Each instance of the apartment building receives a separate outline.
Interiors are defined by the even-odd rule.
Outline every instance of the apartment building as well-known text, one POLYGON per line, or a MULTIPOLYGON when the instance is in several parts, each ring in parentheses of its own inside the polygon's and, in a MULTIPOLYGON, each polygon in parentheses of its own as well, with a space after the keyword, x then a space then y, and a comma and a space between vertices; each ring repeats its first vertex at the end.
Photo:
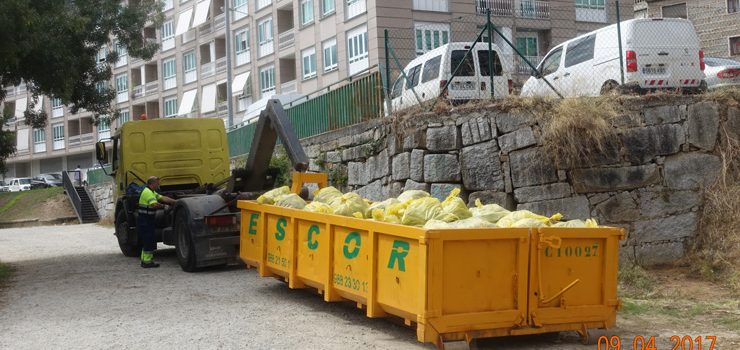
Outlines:
MULTIPOLYGON (((97 54, 101 62, 109 51, 116 50, 120 58, 113 68, 113 79, 109 83, 116 91, 116 106, 121 116, 116 120, 93 125, 90 112, 71 113, 58 99, 46 97, 33 108, 45 108, 50 117, 45 129, 30 129, 23 122, 23 113, 29 106, 30 97, 24 86, 6 87, 7 96, 3 107, 14 112, 17 119, 4 127, 17 130, 17 154, 8 160, 8 177, 27 176, 81 166, 86 169, 94 164, 93 145, 97 140, 107 138, 116 127, 129 120, 138 120, 143 114, 150 118, 185 117, 220 117, 227 123, 227 97, 231 97, 234 123, 239 123, 250 104, 275 95, 306 95, 385 62, 384 29, 394 32, 395 51, 401 56, 414 57, 449 41, 468 41, 474 38, 488 11, 503 34, 533 61, 538 62, 550 47, 575 36, 614 22, 616 18, 614 2, 609 0, 262 0, 163 0, 165 21, 160 27, 148 26, 142 31, 145 38, 159 42, 162 48, 151 60, 131 59, 114 38, 109 46, 97 54), (453 20, 460 17, 475 18, 468 24, 452 28, 453 20), (227 76, 229 63, 232 71, 229 86, 227 76)), ((494 40, 514 59, 511 51, 497 35, 494 40)), ((621 10, 630 14, 632 3, 621 10)))
POLYGON ((740 0, 635 0, 634 5, 635 18, 662 17, 675 17, 688 19, 692 21, 699 37, 702 47, 706 56, 717 57, 728 57, 736 59, 740 58, 740 0))

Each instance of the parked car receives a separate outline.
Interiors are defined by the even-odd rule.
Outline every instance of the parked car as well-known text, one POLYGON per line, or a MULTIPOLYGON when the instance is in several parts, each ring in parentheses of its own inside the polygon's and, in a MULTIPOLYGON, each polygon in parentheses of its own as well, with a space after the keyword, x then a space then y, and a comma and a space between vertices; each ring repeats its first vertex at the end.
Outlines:
POLYGON ((31 186, 32 180, 33 179, 26 177, 22 178, 15 178, 10 180, 9 187, 9 191, 11 192, 15 192, 31 190, 31 186))
POLYGON ((0 180, 0 192, 9 192, 9 184, 4 181, 5 180, 0 180))
POLYGON ((740 85, 740 62, 731 59, 723 58, 706 57, 705 60, 706 68, 705 70, 707 86, 711 89, 725 86, 740 85))
MULTIPOLYGON (((391 93, 393 110, 399 110, 416 105, 420 102, 434 100, 442 96, 455 103, 478 99, 487 99, 491 97, 491 82, 488 66, 488 42, 476 42, 470 55, 464 56, 474 43, 457 42, 445 44, 414 59, 404 69, 404 75, 400 75, 395 82, 391 93), (454 70, 463 62, 454 78, 447 87, 446 91, 441 91, 450 80, 454 70)), ((510 94, 513 87, 513 82, 511 78, 511 67, 507 61, 501 59, 502 51, 497 45, 492 44, 493 55, 492 59, 494 76, 493 83, 494 98, 502 98, 510 94)))
POLYGON ((41 188, 56 187, 63 186, 63 181, 61 175, 56 173, 49 173, 45 174, 41 174, 32 178, 32 188, 41 188))
POLYGON ((651 18, 649 19, 634 19, 621 22, 622 44, 622 56, 625 63, 624 72, 624 85, 620 86, 621 78, 619 52, 619 43, 616 24, 582 35, 556 46, 549 51, 538 67, 539 74, 528 79, 522 88, 521 96, 554 96, 555 94, 543 79, 547 79, 563 96, 591 96, 616 92, 618 87, 623 91, 644 92, 662 89, 680 89, 687 92, 698 92, 706 90, 703 52, 700 48, 697 34, 690 21, 678 18, 651 18))

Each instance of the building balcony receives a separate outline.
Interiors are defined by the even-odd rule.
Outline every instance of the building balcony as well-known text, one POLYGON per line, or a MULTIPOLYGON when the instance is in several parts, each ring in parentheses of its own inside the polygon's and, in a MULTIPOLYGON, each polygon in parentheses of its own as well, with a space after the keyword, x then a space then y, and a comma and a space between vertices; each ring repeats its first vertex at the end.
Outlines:
POLYGON ((226 57, 224 57, 217 59, 215 62, 215 70, 216 74, 227 71, 226 70, 226 57))
POLYGON ((209 23, 204 24, 202 25, 198 28, 198 32, 202 35, 211 33, 213 30, 213 24, 209 22, 209 23))
POLYGON ((281 89, 281 94, 291 93, 292 92, 296 92, 297 90, 297 81, 295 80, 291 80, 293 81, 288 81, 284 83, 281 83, 280 87, 281 89))
POLYGON ((147 96, 148 95, 152 95, 157 93, 159 89, 159 81, 153 81, 144 85, 140 85, 133 88, 132 97, 135 99, 147 96))
POLYGON ((35 143, 34 146, 34 153, 41 153, 46 152, 46 142, 41 142, 39 143, 35 143))
POLYGON ((549 1, 528 0, 476 0, 476 14, 485 15, 490 10, 491 16, 507 17, 511 17, 515 16, 521 18, 550 19, 550 5, 549 1))
POLYGON ((56 107, 52 108, 52 118, 56 118, 61 117, 64 115, 64 110, 62 106, 58 106, 60 107, 56 107))
POLYGON ((213 23, 214 29, 214 30, 218 30, 224 27, 225 25, 225 12, 214 17, 213 23))
MULTIPOLYGON (((69 136, 69 147, 84 145, 93 143, 95 139, 93 133, 82 134, 73 136, 69 136)), ((56 147, 56 143, 60 141, 54 141, 54 149, 60 149, 56 147)), ((62 144, 62 148, 64 148, 64 140, 61 140, 62 144)))
POLYGON ((294 45, 295 37, 295 32, 293 28, 290 29, 279 34, 278 42, 279 50, 282 50, 286 48, 290 47, 294 45))
POLYGON ((215 62, 207 62, 209 63, 202 64, 200 68, 200 74, 201 78, 209 77, 215 74, 215 62))

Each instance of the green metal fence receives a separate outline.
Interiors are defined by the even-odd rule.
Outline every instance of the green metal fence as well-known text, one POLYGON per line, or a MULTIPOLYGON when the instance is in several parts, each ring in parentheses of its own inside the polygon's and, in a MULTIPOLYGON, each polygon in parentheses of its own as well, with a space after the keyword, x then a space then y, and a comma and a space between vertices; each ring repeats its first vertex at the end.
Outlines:
MULTIPOLYGON (((91 169, 87 170, 87 185, 93 185, 113 181, 113 177, 106 175, 102 168, 97 168, 95 169, 91 169)), ((111 172, 111 165, 105 166, 106 171, 111 172)))
MULTIPOLYGON (((285 105, 286 112, 297 136, 301 139, 338 129, 383 116, 384 99, 383 92, 383 85, 380 73, 375 69, 357 78, 350 77, 340 83, 345 84, 332 90, 333 85, 308 95, 285 105)), ((256 123, 251 123, 235 129, 230 130, 227 134, 230 158, 248 153, 254 136, 256 123)))

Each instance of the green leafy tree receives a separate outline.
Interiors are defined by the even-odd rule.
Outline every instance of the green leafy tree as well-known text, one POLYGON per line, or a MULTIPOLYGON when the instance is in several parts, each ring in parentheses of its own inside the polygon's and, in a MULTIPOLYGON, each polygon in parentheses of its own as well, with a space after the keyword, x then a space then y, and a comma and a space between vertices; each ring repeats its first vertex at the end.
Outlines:
MULTIPOLYGON (((38 128, 46 125, 47 115, 43 112, 34 112, 32 108, 40 95, 52 96, 61 99, 75 114, 82 108, 93 113, 95 121, 102 115, 116 115, 112 102, 116 92, 109 84, 113 65, 118 59, 116 51, 111 49, 103 63, 96 61, 97 52, 115 40, 125 47, 130 56, 149 60, 158 49, 158 43, 143 38, 143 29, 148 23, 158 28, 163 19, 160 0, 129 0, 127 5, 118 0, 1 0, 0 5, 0 86, 13 86, 25 82, 32 97, 29 110, 24 113, 26 124, 38 128)), ((9 130, 0 130, 0 171, 4 171, 5 160, 15 152, 15 135, 9 130)), ((0 88, 0 102, 5 99, 5 90, 0 88)), ((8 113, 6 109, 1 117, 4 126, 8 113)))

